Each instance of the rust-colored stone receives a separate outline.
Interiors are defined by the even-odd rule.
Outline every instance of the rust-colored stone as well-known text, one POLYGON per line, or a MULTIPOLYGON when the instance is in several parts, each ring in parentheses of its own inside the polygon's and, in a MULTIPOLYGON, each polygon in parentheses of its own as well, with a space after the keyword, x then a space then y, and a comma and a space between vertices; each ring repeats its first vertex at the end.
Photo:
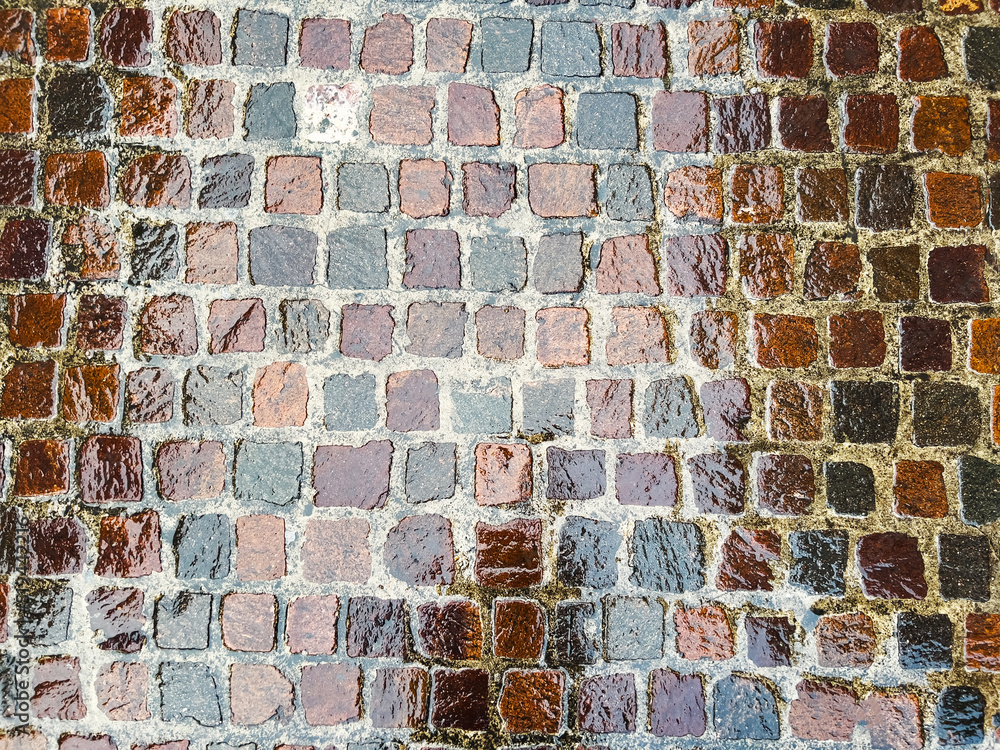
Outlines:
POLYGON ((512 670, 505 673, 499 705, 499 711, 508 732, 513 734, 532 733, 555 735, 562 729, 563 698, 565 687, 565 675, 559 671, 538 671, 512 670))
POLYGON ((949 156, 960 156, 971 147, 972 137, 968 100, 963 97, 916 96, 914 100, 914 107, 912 123, 912 136, 914 149, 921 151, 937 150, 949 156))
POLYGON ((53 154, 46 159, 45 176, 45 196, 48 203, 67 206, 93 208, 106 208, 110 202, 110 194, 108 168, 104 153, 97 151, 53 154))
POLYGON ((713 167, 704 167, 688 166, 667 173, 664 189, 664 202, 668 210, 676 217, 716 224, 721 223, 723 216, 723 191, 721 170, 713 167))
POLYGON ((752 320, 754 339, 754 347, 757 365, 767 368, 797 368, 810 366, 816 359, 818 347, 818 338, 814 319, 805 317, 786 315, 754 314, 752 320))
POLYGON ((983 613, 971 613, 966 616, 965 627, 965 640, 964 649, 967 668, 974 670, 983 670, 993 672, 1000 672, 1000 615, 983 613))
POLYGON ((896 463, 893 489, 895 501, 894 510, 898 515, 925 518, 944 518, 948 511, 947 492, 944 479, 944 466, 938 461, 903 460, 896 463))
POLYGON ((119 388, 119 365, 86 365, 68 368, 64 371, 62 415, 69 421, 82 422, 90 421, 109 422, 116 420, 118 412, 119 388))
POLYGON ((970 320, 970 342, 969 365, 972 370, 976 372, 995 375, 1000 373, 1000 318, 987 318, 970 320))

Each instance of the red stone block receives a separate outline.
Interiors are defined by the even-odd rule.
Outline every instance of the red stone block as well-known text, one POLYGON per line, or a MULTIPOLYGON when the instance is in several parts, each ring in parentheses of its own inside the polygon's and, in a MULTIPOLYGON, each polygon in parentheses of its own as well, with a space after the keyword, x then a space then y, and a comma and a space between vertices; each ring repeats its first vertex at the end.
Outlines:
POLYGON ((472 216, 486 216, 497 218, 510 210, 516 194, 515 184, 516 168, 509 164, 489 164, 474 162, 463 165, 463 209, 466 214, 472 216))
POLYGON ((238 579, 242 581, 267 581, 281 579, 286 571, 285 536, 285 524, 283 518, 269 515, 249 515, 236 518, 236 538, 237 550, 236 571, 238 579))
POLYGON ((413 218, 426 218, 434 216, 444 216, 448 214, 450 201, 450 187, 452 183, 452 176, 444 162, 427 159, 420 160, 404 160, 400 162, 398 186, 401 212, 413 218))
POLYGON ((475 578, 482 585, 504 588, 524 588, 542 583, 543 561, 541 540, 542 522, 536 519, 517 519, 497 526, 481 523, 476 523, 476 545, 475 578))
POLYGON ((692 358, 698 365, 711 369, 729 368, 735 361, 738 333, 738 319, 736 313, 725 311, 707 311, 696 313, 692 316, 690 334, 690 350, 692 358))
POLYGON ((268 159, 266 167, 265 194, 265 211, 270 213, 316 215, 323 209, 323 183, 321 171, 321 159, 317 156, 276 156, 268 159))
POLYGON ((322 663, 302 667, 300 695, 306 722, 309 726, 332 726, 357 721, 361 718, 361 695, 362 673, 360 667, 353 664, 337 663, 322 663))
POLYGON ((735 640, 733 630, 726 613, 720 606, 707 605, 688 609, 679 606, 674 612, 674 622, 676 630, 676 648, 681 657, 692 661, 704 659, 718 661, 733 658, 735 640))
POLYGON ((34 203, 36 174, 38 161, 38 152, 15 149, 0 150, 0 206, 10 206, 29 207, 34 203))
POLYGON ((516 504, 530 500, 532 488, 531 453, 529 446, 522 444, 495 444, 483 443, 476 446, 475 493, 477 503, 481 506, 516 504))
POLYGON ((736 528, 729 535, 722 544, 720 563, 715 585, 722 591, 773 591, 775 574, 772 563, 779 559, 781 550, 781 537, 775 530, 736 528))
POLYGON ((598 213, 596 197, 595 166, 588 164, 569 164, 539 163, 528 166, 528 184, 529 204, 532 212, 543 218, 568 218, 594 216, 598 213))
POLYGON ((477 669, 451 670, 439 669, 433 672, 431 723, 437 729, 458 729, 472 732, 485 731, 488 727, 489 705, 489 676, 488 671, 477 669))
POLYGON ((872 23, 831 23, 827 28, 825 58, 827 69, 833 76, 839 78, 849 76, 863 75, 877 72, 879 55, 878 42, 878 27, 872 23))
POLYGON ((211 337, 210 344, 210 352, 214 354, 242 352, 263 352, 266 327, 266 316, 262 299, 244 299, 242 300, 213 300, 209 308, 208 329, 211 337))
POLYGON ((132 160, 124 171, 120 184, 120 198, 131 206, 145 208, 170 208, 185 209, 190 207, 191 191, 191 170, 187 157, 181 154, 156 153, 138 157, 132 160))
POLYGON ((427 700, 429 692, 429 676, 425 669, 417 667, 404 667, 400 668, 379 668, 372 683, 371 702, 367 709, 373 725, 378 728, 401 729, 416 729, 425 725, 427 720, 427 700))
POLYGON ((391 314, 392 307, 388 305, 364 305, 353 304, 342 307, 340 352, 344 355, 350 357, 380 361, 392 353, 392 336, 395 324, 391 314))
POLYGON ((545 641, 545 618, 543 609, 535 602, 516 599, 498 599, 494 601, 493 624, 493 652, 496 657, 524 660, 536 660, 541 658, 545 641))
POLYGON ((666 75, 668 63, 667 54, 667 34, 662 24, 656 23, 649 26, 644 26, 627 23, 614 23, 612 27, 612 39, 611 50, 614 76, 649 78, 661 78, 666 75))
POLYGON ((63 494, 69 491, 70 483, 69 452, 69 442, 60 440, 27 440, 20 444, 16 468, 14 486, 14 495, 22 497, 33 497, 63 494))
POLYGON ((666 322, 660 310, 656 308, 638 307, 614 307, 611 312, 611 333, 608 338, 606 346, 607 363, 612 366, 657 363, 664 363, 670 360, 669 346, 666 322))
POLYGON ((723 216, 723 191, 721 170, 713 167, 698 167, 688 166, 667 173, 664 188, 664 203, 669 211, 677 218, 714 224, 721 223, 723 216))
POLYGON ((435 105, 435 88, 428 86, 415 86, 405 87, 390 85, 375 88, 373 92, 373 107, 370 114, 369 129, 374 142, 397 145, 428 145, 433 137, 431 113, 435 105))
POLYGON ((148 46, 152 40, 153 32, 153 15, 151 11, 143 8, 115 7, 106 12, 101 22, 98 41, 102 54, 112 65, 131 68, 144 67, 150 64, 152 58, 148 46))
POLYGON ((735 167, 730 179, 731 203, 731 218, 734 222, 754 224, 767 224, 779 221, 783 218, 784 206, 784 184, 782 168, 776 166, 743 164, 735 167))
POLYGON ((129 137, 150 137, 171 138, 176 135, 178 126, 177 91, 176 85, 170 79, 157 77, 137 76, 125 78, 122 83, 121 114, 119 135, 129 137))
POLYGON ((476 312, 477 350, 481 356, 498 360, 511 360, 520 358, 524 353, 525 310, 514 307, 501 307, 485 306, 476 312))
POLYGON ((189 12, 179 11, 172 12, 168 22, 165 48, 166 54, 178 65, 201 65, 206 66, 217 65, 222 62, 221 24, 217 15, 210 10, 194 10, 189 12))
POLYGON ((757 485, 758 504, 761 508, 778 515, 802 515, 808 512, 815 498, 815 477, 811 460, 807 457, 794 455, 763 455, 758 458, 757 485))
POLYGON ((898 40, 899 57, 897 73, 900 80, 911 82, 926 82, 948 76, 948 69, 944 56, 944 52, 941 42, 932 28, 924 26, 915 26, 902 29, 899 33, 898 40))
POLYGON ((9 342, 16 346, 27 348, 43 347, 48 348, 63 346, 63 331, 66 296, 62 294, 29 294, 27 295, 13 295, 8 298, 9 330, 9 342))
POLYGON ((521 148, 554 148, 564 141, 564 123, 563 92, 557 88, 546 84, 521 91, 515 96, 515 128, 514 145, 521 148))
POLYGON ((197 352, 197 328, 193 300, 189 297, 177 294, 163 297, 153 297, 146 305, 140 318, 140 348, 144 353, 165 355, 190 356, 197 352))
POLYGON ((99 209, 106 208, 110 203, 109 175, 105 154, 99 150, 79 153, 56 153, 47 157, 45 167, 45 198, 48 203, 58 205, 99 209))
POLYGON ((117 419, 120 381, 118 364, 111 365, 86 365, 64 369, 62 414, 66 420, 77 422, 97 421, 102 422, 111 422, 117 419))
POLYGON ((499 128, 499 111, 493 92, 489 89, 462 83, 450 83, 448 92, 448 120, 447 127, 449 143, 460 146, 498 146, 500 141, 499 128))
POLYGON ((205 500, 217 497, 223 492, 225 486, 226 460, 222 443, 214 441, 202 442, 170 442, 162 444, 157 452, 156 463, 159 480, 159 491, 164 498, 171 501, 194 500, 205 500))
POLYGON ((512 670, 505 672, 498 710, 508 732, 513 734, 534 733, 550 735, 558 734, 562 727, 565 675, 559 671, 543 671, 512 670))
POLYGON ((857 697, 851 689, 845 686, 808 679, 798 683, 796 689, 798 696, 789 703, 789 724, 794 736, 801 739, 809 740, 850 742, 853 738, 854 730, 859 718, 857 697))
POLYGON ((752 320, 755 358, 758 365, 769 369, 807 367, 815 361, 818 348, 818 338, 814 319, 801 316, 754 314, 752 320))
POLYGON ((771 22, 757 21, 754 27, 754 42, 757 54, 757 65, 762 77, 802 79, 807 77, 812 66, 813 36, 808 19, 800 18, 795 20, 771 22))
POLYGON ((159 515, 155 511, 147 510, 131 516, 106 516, 101 519, 100 537, 94 571, 97 576, 131 578, 141 577, 161 572, 160 549, 160 530, 159 515))
POLYGON ((307 521, 305 536, 301 551, 302 573, 307 582, 326 583, 337 581, 352 583, 366 583, 370 577, 372 565, 369 544, 370 527, 367 521, 359 518, 327 519, 312 518, 307 521))
POLYGON ((112 297, 101 295, 85 295, 80 297, 77 306, 77 320, 76 343, 78 348, 85 351, 100 350, 116 350, 122 348, 124 341, 124 329, 126 324, 127 302, 123 297, 112 297))
POLYGON ((39 361, 35 362, 14 363, 3 377, 3 392, 0 398, 0 419, 48 419, 55 416, 56 394, 56 363, 52 361, 39 361))
POLYGON ((924 461, 905 460, 896 462, 893 487, 895 513, 902 516, 929 518, 944 518, 948 512, 948 502, 947 491, 944 479, 944 467, 939 461, 924 461))
POLYGON ((809 153, 829 152, 834 150, 829 127, 829 106, 825 96, 804 96, 802 97, 780 97, 778 112, 778 132, 782 147, 791 150, 809 153))
POLYGON ((389 374, 386 386, 386 427, 391 430, 405 432, 435 430, 440 429, 440 412, 437 377, 432 370, 412 370, 389 374))
POLYGON ((233 99, 235 95, 235 85, 232 81, 218 80, 205 80, 193 79, 188 82, 186 131, 189 137, 196 139, 229 138, 234 134, 235 126, 233 99))
POLYGON ((34 80, 30 78, 11 78, 0 81, 0 134, 27 134, 32 132, 34 128, 34 123, 32 101, 34 90, 34 80))
POLYGON ((660 295, 660 286, 657 278, 656 261, 649 249, 647 235, 630 235, 606 240, 601 247, 600 259, 596 269, 596 285, 598 293, 607 294, 635 293, 653 295, 660 295))
POLYGON ((543 366, 550 367, 585 365, 590 361, 589 346, 590 342, 588 329, 589 315, 586 309, 565 307, 541 309, 536 314, 537 329, 536 336, 537 359, 543 366))
POLYGON ((823 412, 823 392, 818 386, 806 383, 786 381, 772 381, 768 387, 768 433, 772 440, 785 441, 817 441, 823 438, 822 416, 823 412))
POLYGON ((822 616, 816 628, 816 642, 818 662, 821 667, 867 668, 874 662, 877 641, 872 620, 864 613, 849 613, 841 615, 830 615, 822 616))
POLYGON ((964 652, 967 668, 973 670, 982 670, 992 672, 1000 672, 1000 614, 971 613, 966 615, 965 626, 964 652))
POLYGON ((77 221, 66 225, 62 239, 65 245, 80 247, 83 259, 80 271, 81 277, 87 279, 116 279, 120 270, 120 250, 115 230, 106 223, 89 214, 85 214, 77 221))
POLYGON ((897 151, 899 136, 899 114, 896 96, 892 94, 859 94, 846 96, 845 111, 844 142, 848 149, 856 153, 875 154, 888 154, 897 151))
POLYGON ((632 400, 633 384, 631 380, 598 379, 586 381, 587 401, 591 419, 591 435, 598 438, 611 439, 628 438, 632 436, 632 400))
POLYGON ((693 76, 712 76, 739 73, 739 51, 740 33, 739 26, 732 20, 720 20, 693 21, 688 23, 687 30, 689 49, 687 58, 689 74, 693 76))
POLYGON ((136 502, 142 499, 142 460, 140 439, 133 437, 120 437, 95 435, 86 439, 80 449, 79 463, 81 498, 84 503, 107 503, 136 502))
POLYGON ((971 147, 972 139, 968 98, 961 97, 915 96, 914 101, 914 108, 911 128, 913 148, 918 151, 930 151, 937 150, 948 156, 960 156, 971 147))
POLYGON ((724 294, 728 275, 727 247, 725 239, 719 234, 673 237, 665 240, 661 249, 661 259, 666 270, 663 281, 665 294, 682 297, 699 297, 720 296, 724 294))
POLYGON ((46 59, 50 62, 83 62, 88 58, 91 44, 91 13, 89 8, 72 8, 65 7, 48 9, 46 13, 46 59))
POLYGON ((408 71, 413 64, 413 26, 402 14, 384 14, 381 21, 366 29, 360 59, 361 69, 370 74, 382 74, 399 75, 408 71))
POLYGON ((928 220, 934 227, 956 229, 978 227, 983 219, 981 190, 979 177, 975 175, 959 174, 940 172, 927 172, 924 176, 928 220))
POLYGON ((769 299, 793 292, 794 278, 794 242, 790 234, 747 234, 741 235, 739 244, 740 258, 740 271, 745 292, 749 297, 757 299, 769 299))
POLYGON ((15 60, 27 65, 34 65, 35 49, 31 34, 33 23, 33 17, 31 11, 19 9, 8 9, 0 11, 0 61, 15 60))
POLYGON ((247 652, 270 652, 276 647, 277 599, 273 594, 261 593, 230 593, 223 597, 220 607, 221 630, 224 644, 229 650, 247 652))
POLYGON ((453 600, 441 602, 430 602, 420 605, 417 609, 419 642, 424 653, 431 658, 454 660, 470 660, 482 658, 483 634, 479 605, 469 600, 453 600))
POLYGON ((289 602, 285 620, 285 635, 290 653, 304 653, 312 655, 324 655, 336 653, 338 640, 337 629, 339 610, 339 601, 335 595, 313 595, 298 597, 289 602))
POLYGON ((675 153, 700 152, 708 152, 708 136, 709 112, 707 95, 701 92, 664 92, 654 94, 652 115, 653 131, 653 145, 656 150, 675 153))
POLYGON ((872 310, 856 310, 828 317, 828 324, 830 339, 830 362, 836 368, 880 367, 885 359, 887 348, 885 340, 884 321, 882 313, 872 310))
POLYGON ((342 19, 316 18, 305 18, 302 22, 299 46, 299 58, 301 67, 334 70, 349 70, 351 65, 351 50, 350 21, 342 19))
POLYGON ((426 27, 426 48, 425 67, 428 72, 440 72, 465 73, 473 30, 473 24, 466 20, 447 18, 430 18, 426 27))
POLYGON ((857 548, 858 562, 863 590, 868 598, 889 599, 925 599, 928 590, 924 572, 924 560, 919 550, 917 538, 896 532, 868 534, 859 539, 857 548))
POLYGON ((353 507, 369 510, 383 507, 388 496, 390 469, 393 447, 389 440, 371 441, 359 447, 328 445, 317 446, 315 453, 313 477, 316 493, 314 503, 320 507, 353 507))

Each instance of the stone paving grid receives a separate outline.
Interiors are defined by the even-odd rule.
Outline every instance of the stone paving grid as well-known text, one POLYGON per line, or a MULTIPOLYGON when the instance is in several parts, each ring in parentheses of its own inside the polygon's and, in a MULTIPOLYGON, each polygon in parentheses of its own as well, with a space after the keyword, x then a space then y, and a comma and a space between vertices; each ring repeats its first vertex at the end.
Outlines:
POLYGON ((716 746, 833 741, 894 748, 990 742, 996 722, 1000 638, 991 532, 1000 513, 1000 323, 990 302, 998 287, 993 235, 1000 218, 1000 37, 995 8, 965 0, 739 6, 687 5, 376 4, 23 8, 0 11, 0 283, 3 287, 3 529, 0 538, 3 712, 11 727, 24 723, 12 694, 18 633, 30 647, 29 723, 0 740, 14 748, 185 747, 190 744, 353 746, 716 746))

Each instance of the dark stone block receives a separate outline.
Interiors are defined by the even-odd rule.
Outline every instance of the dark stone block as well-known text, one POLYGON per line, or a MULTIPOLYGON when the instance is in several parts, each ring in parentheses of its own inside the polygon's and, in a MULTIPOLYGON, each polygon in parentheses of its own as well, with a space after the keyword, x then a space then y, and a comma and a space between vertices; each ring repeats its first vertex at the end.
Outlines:
POLYGON ((179 231, 175 224, 157 224, 141 221, 133 225, 133 235, 134 247, 131 258, 131 271, 129 283, 135 285, 151 281, 163 281, 176 279, 179 266, 179 231))
POLYGON ((866 465, 853 462, 827 462, 824 466, 826 482, 827 505, 840 515, 864 516, 875 510, 876 501, 874 471, 866 465))
POLYGON ((637 586, 661 592, 676 593, 699 590, 705 585, 703 535, 694 523, 671 522, 658 518, 651 518, 636 522, 635 529, 629 544, 630 561, 633 571, 629 580, 637 586))
POLYGON ((941 669, 946 670, 952 668, 953 626, 947 614, 922 615, 911 613, 899 613, 897 621, 897 637, 900 667, 904 669, 929 670, 941 669))
POLYGON ((978 688, 965 686, 950 686, 944 688, 939 695, 935 711, 936 733, 939 744, 951 746, 973 745, 983 741, 986 706, 986 701, 978 688))
POLYGON ((941 534, 938 540, 939 572, 940 589, 942 598, 947 600, 962 599, 984 602, 989 600, 992 577, 992 555, 988 537, 963 535, 941 534))
POLYGON ((914 386, 913 411, 913 442, 919 446, 948 446, 971 445, 977 441, 981 431, 982 415, 978 389, 972 386, 949 382, 916 382, 914 386))
POLYGON ((557 562, 558 579, 569 587, 610 588, 618 582, 616 556, 621 543, 621 536, 614 522, 596 520, 570 515, 565 521, 560 532, 557 562))
POLYGON ((831 385, 831 396, 834 418, 834 437, 837 442, 867 443, 892 443, 895 439, 899 418, 899 396, 897 384, 888 382, 834 381, 831 385))
POLYGON ((604 495, 606 488, 605 452, 601 450, 567 450, 551 447, 546 452, 548 467, 548 484, 546 494, 548 498, 567 500, 577 499, 582 500, 595 498, 604 495))
POLYGON ((561 601, 556 606, 554 635, 556 656, 560 663, 573 665, 592 664, 596 662, 598 653, 594 635, 598 628, 596 616, 596 607, 593 602, 575 601, 561 601))
POLYGON ((812 594, 824 596, 843 596, 846 591, 845 574, 848 558, 848 535, 847 531, 823 530, 790 532, 789 540, 792 556, 792 563, 789 580, 792 585, 803 589, 812 594))
POLYGON ((980 527, 1000 519, 1000 465, 972 456, 965 455, 958 458, 959 491, 963 522, 980 527))

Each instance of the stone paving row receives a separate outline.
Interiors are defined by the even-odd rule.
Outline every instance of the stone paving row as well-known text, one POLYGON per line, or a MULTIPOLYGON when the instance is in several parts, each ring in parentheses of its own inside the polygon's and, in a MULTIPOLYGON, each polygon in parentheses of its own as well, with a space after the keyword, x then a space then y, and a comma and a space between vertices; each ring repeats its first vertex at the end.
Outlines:
POLYGON ((467 3, 216 3, 182 7, 150 3, 11 6, 0 16, 0 750, 281 750, 415 748, 867 747, 897 750, 1000 742, 1000 619, 996 535, 1000 512, 1000 265, 1000 3, 980 0, 610 0, 467 3))

